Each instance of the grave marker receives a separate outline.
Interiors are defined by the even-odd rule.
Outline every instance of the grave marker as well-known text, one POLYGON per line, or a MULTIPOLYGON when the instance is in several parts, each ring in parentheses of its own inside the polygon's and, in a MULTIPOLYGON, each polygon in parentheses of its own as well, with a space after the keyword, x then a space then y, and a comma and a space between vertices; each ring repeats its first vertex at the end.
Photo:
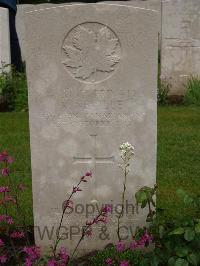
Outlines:
MULTIPOLYGON (((130 142, 135 148, 135 158, 131 166, 131 170, 128 182, 127 200, 132 204, 133 195, 136 190, 145 185, 153 186, 156 181, 156 111, 157 79, 158 23, 159 15, 156 11, 114 4, 105 4, 78 4, 58 6, 33 10, 26 12, 27 58, 27 69, 29 85, 29 110, 31 145, 33 193, 35 230, 36 243, 44 247, 53 242, 47 237, 41 238, 38 228, 42 231, 45 226, 50 230, 56 228, 62 212, 61 206, 63 201, 81 175, 91 169, 95 175, 84 187, 82 192, 76 194, 75 203, 80 204, 84 207, 95 202, 100 206, 104 203, 110 203, 115 206, 121 203, 121 195, 123 187, 123 174, 118 165, 120 161, 119 147, 122 142, 130 142)), ((101 235, 101 225, 97 225, 92 239, 83 241, 79 250, 80 254, 95 249, 101 249, 108 243, 117 241, 116 229, 117 223, 116 212, 111 217, 107 227, 109 238, 102 240, 101 235)), ((73 213, 65 218, 66 239, 61 242, 72 251, 82 233, 70 236, 70 226, 82 226, 96 214, 91 214, 89 218, 83 213, 73 213)), ((130 231, 129 226, 143 225, 145 220, 145 213, 133 217, 130 213, 124 218, 127 229, 126 233, 130 238, 130 231)))

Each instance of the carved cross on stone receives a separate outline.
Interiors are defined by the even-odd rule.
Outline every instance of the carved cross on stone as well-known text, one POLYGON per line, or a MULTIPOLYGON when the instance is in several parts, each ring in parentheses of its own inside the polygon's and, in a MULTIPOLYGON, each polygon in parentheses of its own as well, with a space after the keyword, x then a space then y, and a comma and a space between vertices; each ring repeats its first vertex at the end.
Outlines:
POLYGON ((107 157, 101 156, 97 156, 96 153, 96 140, 97 134, 93 135, 89 135, 94 138, 93 145, 93 154, 90 156, 74 156, 73 158, 75 163, 92 164, 92 168, 95 169, 97 163, 98 164, 113 164, 115 160, 115 157, 113 156, 105 156, 107 157))

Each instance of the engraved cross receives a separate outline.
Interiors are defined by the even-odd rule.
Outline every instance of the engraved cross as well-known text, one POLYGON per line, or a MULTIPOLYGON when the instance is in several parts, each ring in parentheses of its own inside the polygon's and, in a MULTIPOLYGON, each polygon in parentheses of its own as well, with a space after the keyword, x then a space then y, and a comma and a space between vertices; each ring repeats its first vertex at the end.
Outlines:
POLYGON ((107 157, 101 156, 97 156, 96 153, 96 140, 97 134, 93 134, 95 135, 91 135, 89 136, 93 137, 93 155, 86 157, 88 156, 74 156, 73 158, 75 163, 81 163, 92 164, 93 168, 97 167, 96 166, 96 164, 113 164, 115 160, 115 157, 113 156, 105 156, 107 157))

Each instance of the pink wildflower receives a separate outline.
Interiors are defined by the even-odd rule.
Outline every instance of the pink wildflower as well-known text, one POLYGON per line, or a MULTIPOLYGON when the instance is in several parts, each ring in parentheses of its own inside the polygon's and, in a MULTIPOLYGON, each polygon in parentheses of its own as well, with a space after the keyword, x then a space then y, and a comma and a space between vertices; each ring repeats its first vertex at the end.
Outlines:
POLYGON ((40 248, 36 246, 31 246, 33 247, 24 247, 23 250, 28 256, 29 259, 33 262, 40 258, 40 248))
POLYGON ((10 192, 9 191, 9 190, 8 186, 6 187, 0 187, 0 193, 10 192))
POLYGON ((112 265, 113 263, 112 259, 111 258, 107 258, 105 261, 106 264, 108 265, 112 265))
POLYGON ((152 236, 149 234, 148 233, 146 230, 145 232, 142 236, 138 241, 139 242, 137 242, 139 247, 142 248, 146 247, 145 246, 150 244, 153 240, 152 236))
POLYGON ((13 220, 12 217, 11 217, 7 215, 0 215, 0 222, 6 222, 8 224, 13 224, 13 220))
POLYGON ((127 261, 122 261, 121 263, 120 261, 120 266, 129 266, 129 262, 127 261))
POLYGON ((20 239, 25 237, 24 232, 16 231, 15 231, 11 233, 10 236, 11 238, 16 239, 20 239))
POLYGON ((118 252, 121 252, 125 250, 125 243, 121 241, 117 243, 116 248, 118 252))
POLYGON ((135 250, 138 246, 137 241, 133 240, 130 244, 129 247, 131 250, 135 250))
POLYGON ((55 259, 50 259, 47 264, 47 266, 57 266, 58 265, 55 259))
POLYGON ((4 244, 4 243, 0 238, 0 246, 1 248, 4 244))
POLYGON ((3 168, 1 171, 2 175, 4 176, 8 176, 9 174, 9 169, 7 168, 3 168))
POLYGON ((1 264, 2 264, 6 263, 8 259, 6 255, 4 254, 0 256, 0 260, 1 264))
POLYGON ((16 201, 12 196, 8 195, 4 197, 4 202, 13 202, 11 203, 16 204, 16 201))
POLYGON ((103 207, 102 208, 102 212, 105 214, 113 212, 112 211, 112 206, 108 204, 107 204, 103 207))
POLYGON ((7 223, 10 225, 14 223, 13 219, 10 217, 7 219, 7 223))
POLYGON ((31 259, 30 258, 26 258, 25 261, 25 266, 32 266, 33 265, 31 259))
POLYGON ((0 153, 0 162, 6 162, 8 157, 8 153, 6 151, 2 151, 4 152, 0 153))
POLYGON ((69 256, 67 250, 63 247, 61 247, 60 250, 59 255, 61 260, 65 263, 67 263, 69 259, 69 256))
POLYGON ((6 162, 10 164, 12 164, 14 160, 13 159, 11 156, 10 157, 6 151, 5 151, 1 153, 0 154, 0 162, 6 162))

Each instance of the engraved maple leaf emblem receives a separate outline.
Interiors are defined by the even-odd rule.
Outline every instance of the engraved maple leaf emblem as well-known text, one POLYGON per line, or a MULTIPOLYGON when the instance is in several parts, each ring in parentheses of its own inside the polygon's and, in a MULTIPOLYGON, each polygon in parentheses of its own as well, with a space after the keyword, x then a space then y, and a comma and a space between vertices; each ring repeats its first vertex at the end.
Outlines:
POLYGON ((96 32, 83 26, 79 26, 77 30, 72 39, 72 45, 64 45, 63 48, 67 55, 67 59, 63 63, 68 67, 73 68, 73 73, 75 77, 85 80, 89 78, 98 71, 103 72, 111 72, 114 70, 114 66, 118 63, 120 59, 119 55, 116 51, 117 47, 119 44, 119 40, 111 35, 110 30, 106 27, 102 27, 96 32))

